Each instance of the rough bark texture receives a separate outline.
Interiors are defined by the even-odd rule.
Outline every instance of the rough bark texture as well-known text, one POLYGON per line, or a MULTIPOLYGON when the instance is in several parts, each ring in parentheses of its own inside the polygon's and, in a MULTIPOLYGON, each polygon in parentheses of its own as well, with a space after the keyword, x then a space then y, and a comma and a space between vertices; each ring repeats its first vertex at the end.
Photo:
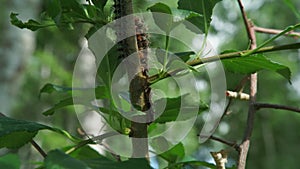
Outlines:
MULTIPOLYGON (((136 57, 134 62, 139 64, 130 63, 129 60, 127 64, 128 68, 127 72, 130 76, 134 76, 131 80, 129 89, 130 97, 131 102, 134 108, 140 111, 144 112, 150 109, 150 88, 148 83, 147 66, 147 51, 148 45, 147 36, 144 32, 143 22, 139 18, 131 16, 128 21, 124 22, 118 23, 117 27, 122 31, 117 33, 117 37, 121 35, 131 34, 133 30, 137 36, 132 36, 120 41, 119 44, 121 53, 120 58, 123 59, 130 55, 130 54, 137 53, 136 57)), ((133 117, 131 124, 131 131, 130 135, 132 138, 132 144, 133 148, 132 157, 147 157, 148 155, 147 123, 142 119, 146 119, 150 117, 149 115, 140 115, 133 117)), ((116 19, 120 18, 124 16, 129 15, 133 13, 132 0, 115 0, 115 9, 116 19)))

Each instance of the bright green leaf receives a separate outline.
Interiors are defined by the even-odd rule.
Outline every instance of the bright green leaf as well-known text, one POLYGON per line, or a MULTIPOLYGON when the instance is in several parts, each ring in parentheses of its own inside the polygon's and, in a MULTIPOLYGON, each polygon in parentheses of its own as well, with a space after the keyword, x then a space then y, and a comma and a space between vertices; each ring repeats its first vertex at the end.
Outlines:
POLYGON ((85 163, 70 156, 58 150, 53 150, 48 153, 46 159, 45 157, 44 164, 46 169, 92 169, 85 164, 85 163))
POLYGON ((229 71, 236 73, 248 74, 256 72, 262 70, 267 70, 275 72, 279 74, 285 78, 290 82, 291 75, 291 71, 288 67, 281 64, 273 61, 267 58, 263 55, 261 54, 257 54, 259 55, 255 55, 249 56, 222 60, 222 62, 225 68, 229 71))

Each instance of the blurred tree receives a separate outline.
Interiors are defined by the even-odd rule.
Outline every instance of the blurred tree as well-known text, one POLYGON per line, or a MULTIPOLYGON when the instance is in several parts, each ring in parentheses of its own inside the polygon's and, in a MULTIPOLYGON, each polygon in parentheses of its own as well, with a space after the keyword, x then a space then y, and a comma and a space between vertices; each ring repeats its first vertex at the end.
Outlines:
POLYGON ((9 19, 9 15, 11 11, 19 11, 22 15, 23 19, 34 18, 37 16, 40 2, 39 0, 26 0, 22 1, 16 0, 1 0, 0 13, 1 18, 0 23, 1 36, 0 43, 0 84, 0 111, 6 114, 11 114, 12 107, 16 105, 15 99, 17 98, 20 91, 20 86, 28 60, 32 55, 35 48, 35 33, 31 31, 27 30, 22 30, 15 27, 11 25, 9 19))

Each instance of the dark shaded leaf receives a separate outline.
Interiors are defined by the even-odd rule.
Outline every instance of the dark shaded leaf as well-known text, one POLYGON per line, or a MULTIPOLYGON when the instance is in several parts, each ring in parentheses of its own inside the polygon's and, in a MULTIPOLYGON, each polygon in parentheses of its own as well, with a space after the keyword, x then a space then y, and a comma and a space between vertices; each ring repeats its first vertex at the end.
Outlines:
POLYGON ((107 87, 103 85, 99 86, 97 86, 95 90, 96 99, 106 99, 110 98, 110 92, 108 88, 107 90, 107 87))
POLYGON ((37 30, 41 28, 49 27, 50 26, 54 26, 54 23, 50 22, 44 23, 40 23, 36 21, 31 19, 27 22, 23 22, 17 18, 18 14, 16 13, 11 13, 10 15, 11 23, 16 26, 22 29, 25 28, 29 29, 33 31, 37 30))
POLYGON ((243 57, 228 59, 221 60, 225 68, 229 71, 236 73, 248 74, 263 70, 267 70, 275 72, 279 74, 285 78, 290 82, 291 75, 291 71, 288 67, 281 64, 273 61, 267 58, 262 54, 257 54, 259 55, 254 55, 243 57))
POLYGON ((7 117, 0 117, 0 148, 4 147, 11 148, 18 148, 29 142, 36 135, 39 130, 47 129, 52 130, 52 128, 38 123, 21 120, 12 119, 7 117))
POLYGON ((54 92, 54 91, 59 92, 65 92, 72 91, 72 88, 70 87, 66 87, 53 84, 49 83, 45 84, 47 85, 44 85, 40 91, 39 96, 43 93, 47 93, 50 94, 54 92))
POLYGON ((202 166, 213 169, 216 169, 216 166, 213 164, 203 161, 183 161, 185 162, 181 162, 170 165, 164 169, 182 168, 184 168, 186 166, 202 166))
POLYGON ((156 24, 159 28, 168 34, 168 33, 182 22, 185 20, 187 20, 195 18, 202 17, 201 15, 195 12, 187 10, 177 9, 171 9, 168 5, 161 3, 156 3, 156 4, 148 8, 151 12, 157 12, 157 13, 153 13, 153 17, 156 24), (167 15, 161 15, 158 13, 160 13, 169 14, 167 15))
POLYGON ((165 4, 161 3, 156 3, 156 4, 148 8, 152 12, 154 12, 168 14, 168 15, 153 14, 153 17, 156 24, 159 28, 168 34, 174 27, 172 12, 170 8, 170 7, 165 4))
POLYGON ((187 62, 190 58, 190 56, 195 54, 195 52, 191 51, 187 52, 185 52, 175 53, 173 54, 180 58, 185 62, 187 62))
POLYGON ((82 160, 92 168, 95 169, 151 169, 147 160, 145 159, 140 158, 130 159, 126 161, 118 162, 110 160, 106 158, 100 158, 96 159, 82 160))
POLYGON ((107 2, 107 0, 92 0, 93 4, 98 8, 103 11, 103 9, 107 2))
MULTIPOLYGON (((181 100, 183 96, 179 97, 173 98, 167 98, 167 101, 166 106, 163 113, 155 120, 155 122, 160 123, 164 123, 173 121, 178 120, 186 120, 190 118, 191 118, 190 115, 187 114, 186 117, 182 116, 181 115, 181 119, 177 119, 177 118, 179 114, 180 109, 182 100, 181 100)), ((198 114, 202 113, 203 111, 208 109, 208 105, 200 101, 199 106, 198 114)), ((162 99, 160 99, 156 101, 155 100, 154 105, 159 103, 162 102, 162 99)), ((192 109, 194 109, 193 107, 192 109)))
POLYGON ((47 14, 52 18, 54 18, 58 16, 61 12, 62 10, 60 0, 47 0, 46 3, 46 8, 47 6, 46 10, 47 14))
POLYGON ((185 154, 185 150, 183 145, 184 144, 180 143, 178 144, 169 150, 160 155, 164 159, 166 160, 171 164, 175 163, 184 158, 185 154))
MULTIPOLYGON (((210 25, 213 9, 217 3, 221 1, 222 0, 179 0, 178 3, 178 9, 182 9, 190 11, 192 11, 199 14, 199 16, 188 19, 188 21, 195 25, 198 28, 204 32, 207 33, 210 25)), ((192 28, 187 25, 187 28, 194 32, 199 33, 199 32, 192 28)))
POLYGON ((85 147, 81 147, 81 148, 76 150, 69 154, 71 156, 74 158, 81 160, 88 159, 103 158, 105 158, 95 150, 93 149, 89 146, 83 146, 85 147))
POLYGON ((73 102, 73 98, 71 97, 69 98, 65 98, 67 99, 62 100, 58 103, 53 106, 53 107, 42 113, 42 114, 46 116, 52 115, 56 112, 55 111, 64 107, 69 106, 74 104, 73 102))
POLYGON ((92 169, 86 165, 85 163, 70 156, 66 154, 61 151, 57 150, 52 150, 54 151, 50 151, 44 161, 45 168, 48 169, 92 169))

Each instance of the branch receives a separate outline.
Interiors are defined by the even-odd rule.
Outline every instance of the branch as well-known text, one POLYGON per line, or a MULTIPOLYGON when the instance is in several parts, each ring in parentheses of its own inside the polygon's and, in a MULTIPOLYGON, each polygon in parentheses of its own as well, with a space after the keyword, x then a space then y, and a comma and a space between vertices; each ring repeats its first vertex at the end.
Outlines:
MULTIPOLYGON (((296 49, 300 49, 300 43, 290 43, 292 44, 288 44, 277 46, 271 46, 260 48, 260 49, 255 51, 253 50, 243 50, 243 51, 227 53, 213 56, 204 58, 199 58, 189 62, 187 62, 188 65, 193 66, 197 66, 206 63, 223 60, 226 59, 230 59, 240 57, 242 57, 244 53, 249 53, 254 54, 271 52, 285 50, 296 49)), ((175 74, 173 72, 169 72, 162 76, 162 75, 157 74, 150 77, 149 76, 148 82, 149 84, 153 84, 158 81, 170 76, 171 74, 175 74)))
POLYGON ((300 109, 295 107, 293 107, 282 105, 275 104, 263 103, 255 103, 254 105, 257 111, 258 110, 264 108, 268 108, 277 109, 286 110, 295 112, 300 113, 300 109))
POLYGON ((227 141, 215 136, 211 135, 212 136, 198 135, 199 137, 206 138, 219 142, 234 148, 237 150, 239 149, 239 147, 236 143, 227 141))
MULTIPOLYGON (((274 29, 266 28, 255 26, 253 27, 256 32, 271 34, 278 34, 282 32, 284 30, 274 29)), ((291 36, 295 38, 300 38, 300 32, 297 32, 291 31, 284 34, 286 36, 291 36)))
POLYGON ((246 29, 248 36, 249 39, 251 44, 250 48, 253 49, 257 48, 256 47, 256 43, 255 32, 253 28, 253 24, 249 21, 251 20, 248 20, 246 13, 244 9, 244 7, 241 1, 242 0, 238 0, 238 2, 242 15, 243 19, 246 29))
POLYGON ((47 155, 43 149, 33 140, 30 141, 30 142, 33 147, 43 156, 44 159, 45 157, 46 159, 47 155))
MULTIPOLYGON (((255 73, 250 75, 250 98, 248 114, 247 121, 246 130, 245 128, 244 136, 243 140, 239 147, 239 156, 237 168, 240 169, 245 169, 247 156, 250 144, 250 138, 252 134, 254 124, 254 120, 256 109, 254 106, 255 100, 256 102, 257 84, 257 73, 255 73)), ((255 31, 253 27, 253 24, 248 20, 242 3, 241 0, 238 0, 238 2, 243 18, 248 34, 249 39, 251 44, 250 47, 253 51, 242 55, 248 55, 252 54, 256 51, 257 51, 270 41, 270 43, 272 39, 263 43, 257 50, 255 31)))

